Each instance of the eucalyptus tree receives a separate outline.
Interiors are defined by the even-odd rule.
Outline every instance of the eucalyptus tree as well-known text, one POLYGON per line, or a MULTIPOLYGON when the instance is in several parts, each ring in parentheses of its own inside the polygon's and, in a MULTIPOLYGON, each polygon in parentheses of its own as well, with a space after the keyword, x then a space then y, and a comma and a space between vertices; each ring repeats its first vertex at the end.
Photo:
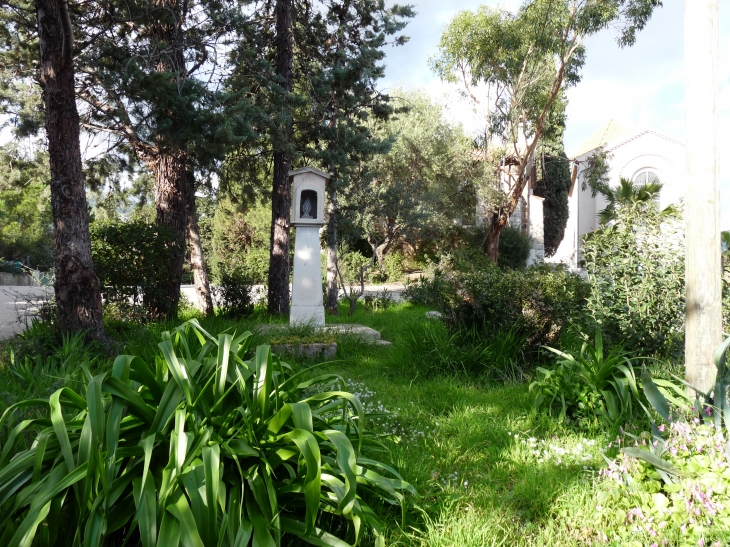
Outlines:
POLYGON ((502 148, 503 152, 487 150, 485 156, 496 161, 506 157, 514 167, 498 198, 491 204, 490 232, 486 249, 492 260, 497 261, 499 233, 514 211, 525 188, 538 144, 544 133, 546 120, 562 90, 579 82, 581 68, 585 60, 584 38, 610 26, 619 30, 618 43, 622 46, 633 45, 637 32, 645 26, 654 8, 661 5, 661 0, 527 0, 515 14, 500 8, 481 7, 475 12, 461 11, 449 24, 441 37, 438 54, 432 61, 433 69, 445 80, 462 81, 468 94, 477 102, 485 101, 488 112, 486 146, 502 148))

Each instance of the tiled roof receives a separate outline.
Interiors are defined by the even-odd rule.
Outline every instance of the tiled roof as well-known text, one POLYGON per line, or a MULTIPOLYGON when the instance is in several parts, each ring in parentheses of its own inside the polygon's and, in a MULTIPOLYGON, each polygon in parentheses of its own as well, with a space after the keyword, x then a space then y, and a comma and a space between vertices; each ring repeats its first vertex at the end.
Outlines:
POLYGON ((606 144, 630 132, 630 129, 620 124, 616 120, 610 119, 605 125, 600 128, 583 143, 572 157, 577 157, 606 144))

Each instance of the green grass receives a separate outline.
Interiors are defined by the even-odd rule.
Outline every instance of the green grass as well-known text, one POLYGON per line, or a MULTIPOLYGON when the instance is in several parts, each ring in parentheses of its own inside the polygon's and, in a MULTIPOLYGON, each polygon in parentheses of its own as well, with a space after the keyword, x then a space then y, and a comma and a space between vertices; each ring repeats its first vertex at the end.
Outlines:
MULTIPOLYGON (((515 546, 563 546, 591 544, 601 538, 607 524, 595 516, 595 477, 603 460, 599 449, 607 444, 607 432, 580 433, 549 418, 534 414, 526 383, 491 383, 461 374, 425 375, 404 341, 411 327, 425 321, 426 308, 406 304, 393 306, 383 311, 366 311, 360 306, 353 317, 348 317, 346 306, 341 307, 341 315, 328 318, 328 323, 354 323, 367 325, 381 332, 382 338, 394 344, 389 347, 367 345, 348 337, 338 337, 338 359, 317 369, 317 373, 336 372, 347 380, 351 390, 359 394, 368 411, 380 414, 384 410, 392 413, 371 419, 370 426, 392 439, 387 442, 398 470, 421 494, 405 525, 400 522, 400 513, 395 511, 388 517, 388 544, 429 547, 506 545, 515 546)), ((11 343, 0 349, 0 382, 5 392, 17 397, 43 396, 54 381, 42 362, 36 365, 37 388, 25 386, 18 376, 17 363, 9 363, 11 343)), ((110 333, 123 344, 120 351, 148 359, 156 353, 161 332, 170 328, 172 324, 151 324, 141 327, 109 326, 110 333)), ((215 318, 200 319, 202 326, 211 332, 248 330, 271 319, 260 311, 252 317, 238 321, 215 318)), ((296 368, 311 366, 311 361, 287 359, 296 368)), ((257 334, 254 344, 267 343, 267 335, 257 334)), ((0 396, 0 412, 6 406, 0 396)), ((108 360, 98 366, 108 366, 108 360)))

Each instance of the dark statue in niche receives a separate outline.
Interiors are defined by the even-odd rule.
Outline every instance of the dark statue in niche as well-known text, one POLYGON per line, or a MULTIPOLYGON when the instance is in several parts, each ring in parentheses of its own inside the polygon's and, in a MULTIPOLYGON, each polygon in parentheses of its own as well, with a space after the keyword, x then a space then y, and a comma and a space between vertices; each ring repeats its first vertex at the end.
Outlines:
POLYGON ((300 197, 300 218, 305 219, 317 219, 317 192, 313 190, 302 190, 300 197))

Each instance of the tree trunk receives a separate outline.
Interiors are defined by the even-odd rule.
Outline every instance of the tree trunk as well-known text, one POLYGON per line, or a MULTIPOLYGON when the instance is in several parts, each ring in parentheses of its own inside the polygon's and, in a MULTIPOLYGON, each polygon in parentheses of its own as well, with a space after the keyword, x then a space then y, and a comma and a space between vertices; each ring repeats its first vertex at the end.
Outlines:
POLYGON ((185 255, 185 242, 187 230, 187 155, 185 151, 178 151, 170 154, 161 154, 156 157, 154 163, 156 222, 158 226, 163 226, 171 232, 177 244, 175 248, 171 250, 171 276, 163 285, 159 287, 151 310, 154 315, 171 319, 176 317, 179 302, 182 273, 185 255))
POLYGON ((333 181, 330 181, 328 188, 328 200, 327 209, 328 213, 327 224, 327 291, 325 307, 328 312, 333 315, 338 315, 338 299, 339 293, 337 279, 337 233, 336 229, 337 223, 337 207, 336 203, 337 195, 333 181))
POLYGON ((718 60, 718 0, 685 0, 685 80, 687 179, 685 197, 686 237, 686 267, 685 271, 686 297, 685 359, 687 381, 702 391, 712 391, 716 371, 713 361, 713 353, 722 340, 721 259, 717 141, 717 113, 716 109, 718 60))
MULTIPOLYGON (((268 284, 268 312, 277 315, 285 315, 289 313, 289 277, 290 267, 289 263, 290 241, 290 207, 291 203, 289 173, 291 166, 291 156, 288 150, 291 143, 292 125, 290 113, 285 111, 283 125, 280 136, 281 142, 277 142, 274 154, 274 176, 272 192, 272 216, 270 242, 270 254, 268 284)), ((277 0, 275 9, 276 23, 276 74, 282 78, 282 88, 285 93, 291 92, 293 88, 292 62, 293 58, 292 0, 277 0)), ((282 96, 282 108, 286 108, 287 98, 282 96)))
POLYGON ((55 245, 55 295, 58 313, 58 325, 61 331, 75 331, 87 329, 92 337, 104 339, 100 284, 93 268, 88 220, 88 212, 82 170, 79 121, 75 100, 72 29, 67 3, 55 0, 36 0, 40 53, 40 82, 42 87, 45 112, 45 125, 48 141, 51 178, 51 201, 54 223, 55 245))
POLYGON ((497 212, 491 214, 490 228, 486 242, 486 253, 493 262, 497 265, 499 250, 499 241, 501 230, 506 223, 507 216, 503 214, 501 215, 497 212))
POLYGON ((187 235, 191 267, 193 272, 194 284, 198 302, 198 307, 205 316, 214 314, 214 308, 211 293, 209 279, 205 265, 197 217, 194 177, 193 173, 189 171, 188 176, 187 201, 187 235))

